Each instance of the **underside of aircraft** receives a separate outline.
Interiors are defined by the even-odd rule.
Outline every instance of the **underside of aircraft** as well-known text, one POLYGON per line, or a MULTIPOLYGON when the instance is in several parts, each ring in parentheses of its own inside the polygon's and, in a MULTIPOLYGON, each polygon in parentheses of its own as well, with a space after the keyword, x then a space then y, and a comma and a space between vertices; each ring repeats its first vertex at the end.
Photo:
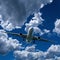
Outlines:
POLYGON ((28 32, 28 34, 16 33, 9 32, 5 32, 5 33, 10 34, 17 36, 19 36, 23 38, 23 40, 24 40, 29 43, 33 41, 35 44, 35 40, 38 41, 49 42, 54 44, 54 42, 50 40, 45 39, 38 36, 33 36, 33 28, 31 28, 28 32))

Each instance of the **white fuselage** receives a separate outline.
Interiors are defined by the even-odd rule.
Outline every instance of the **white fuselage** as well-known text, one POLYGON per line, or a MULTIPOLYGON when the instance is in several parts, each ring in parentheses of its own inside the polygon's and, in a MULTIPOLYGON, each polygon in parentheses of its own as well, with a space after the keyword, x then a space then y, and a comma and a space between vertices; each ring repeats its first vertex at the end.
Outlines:
POLYGON ((33 29, 34 28, 31 28, 28 33, 27 36, 26 40, 27 42, 31 42, 32 41, 33 29))

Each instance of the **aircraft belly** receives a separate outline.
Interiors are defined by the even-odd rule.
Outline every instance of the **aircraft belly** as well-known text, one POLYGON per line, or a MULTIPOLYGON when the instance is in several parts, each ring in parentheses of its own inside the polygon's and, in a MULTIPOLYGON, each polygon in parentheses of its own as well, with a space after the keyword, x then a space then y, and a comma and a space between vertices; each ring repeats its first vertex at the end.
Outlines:
POLYGON ((27 36, 27 37, 26 41, 29 42, 33 41, 32 40, 32 36, 27 36))
POLYGON ((27 42, 31 42, 32 40, 33 28, 31 28, 28 33, 27 36, 26 40, 27 42))

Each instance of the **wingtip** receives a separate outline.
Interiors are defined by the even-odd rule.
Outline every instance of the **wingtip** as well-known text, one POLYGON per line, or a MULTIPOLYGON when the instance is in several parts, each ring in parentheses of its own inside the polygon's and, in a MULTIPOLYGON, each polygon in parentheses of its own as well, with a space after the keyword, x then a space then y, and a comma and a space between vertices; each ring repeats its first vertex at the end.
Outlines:
POLYGON ((49 41, 53 44, 57 44, 56 43, 55 41, 51 41, 51 40, 49 41))

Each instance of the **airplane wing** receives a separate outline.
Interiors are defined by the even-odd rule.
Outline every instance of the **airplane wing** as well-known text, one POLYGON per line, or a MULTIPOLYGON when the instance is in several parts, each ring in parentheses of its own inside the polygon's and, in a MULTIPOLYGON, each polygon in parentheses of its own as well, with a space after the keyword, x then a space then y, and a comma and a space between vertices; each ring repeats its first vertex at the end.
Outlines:
POLYGON ((54 44, 56 42, 53 41, 41 38, 41 41, 53 43, 54 44))
POLYGON ((54 44, 56 42, 53 41, 42 38, 41 37, 33 36, 33 38, 31 39, 36 40, 45 42, 49 42, 54 44))
POLYGON ((15 36, 19 36, 23 38, 26 38, 28 36, 26 34, 18 33, 6 32, 5 33, 11 34, 15 36))
POLYGON ((11 34, 17 36, 21 35, 18 33, 6 32, 3 33, 11 34))

